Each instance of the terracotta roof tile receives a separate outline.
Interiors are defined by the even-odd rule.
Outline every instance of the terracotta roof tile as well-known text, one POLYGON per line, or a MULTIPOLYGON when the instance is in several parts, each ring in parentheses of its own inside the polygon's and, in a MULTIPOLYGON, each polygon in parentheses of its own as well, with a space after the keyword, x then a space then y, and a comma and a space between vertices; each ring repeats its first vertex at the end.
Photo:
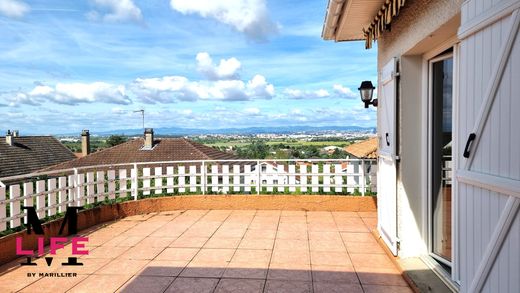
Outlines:
POLYGON ((142 150, 144 139, 139 138, 131 140, 122 144, 93 153, 87 156, 57 165, 46 170, 57 170, 99 165, 118 164, 141 162, 177 161, 200 160, 225 160, 239 159, 235 155, 223 152, 213 148, 182 138, 171 138, 155 139, 154 146, 151 150, 142 150))
POLYGON ((75 159, 75 155, 55 138, 51 136, 20 136, 14 138, 16 143, 12 146, 6 143, 5 137, 0 137, 0 178, 5 177, 27 174, 44 168, 75 159))
POLYGON ((345 151, 353 156, 354 156, 361 159, 368 159, 377 158, 377 156, 378 142, 376 137, 352 144, 344 148, 345 151))

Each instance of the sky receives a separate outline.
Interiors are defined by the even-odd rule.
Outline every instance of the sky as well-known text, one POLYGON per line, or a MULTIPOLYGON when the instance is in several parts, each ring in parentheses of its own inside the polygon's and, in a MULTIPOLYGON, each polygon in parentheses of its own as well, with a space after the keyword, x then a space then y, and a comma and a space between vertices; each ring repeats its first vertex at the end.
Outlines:
POLYGON ((299 125, 320 126, 376 126, 375 108, 364 109, 357 90, 362 80, 376 81, 376 49, 364 50, 364 42, 335 42, 322 40, 321 35, 327 4, 326 0, 79 0, 72 1, 42 0, 0 0, 0 129, 4 134, 7 129, 19 129, 21 134, 42 134, 79 133, 83 129, 98 131, 141 128, 141 115, 133 111, 145 109, 145 127, 171 127, 208 129, 299 125))

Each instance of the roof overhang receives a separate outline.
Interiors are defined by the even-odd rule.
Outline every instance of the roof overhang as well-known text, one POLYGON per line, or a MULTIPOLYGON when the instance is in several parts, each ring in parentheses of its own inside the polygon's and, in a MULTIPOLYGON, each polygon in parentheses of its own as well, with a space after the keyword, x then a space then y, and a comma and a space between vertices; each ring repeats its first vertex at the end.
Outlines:
POLYGON ((329 0, 322 32, 322 37, 324 40, 345 41, 366 40, 362 30, 370 25, 386 0, 329 0))

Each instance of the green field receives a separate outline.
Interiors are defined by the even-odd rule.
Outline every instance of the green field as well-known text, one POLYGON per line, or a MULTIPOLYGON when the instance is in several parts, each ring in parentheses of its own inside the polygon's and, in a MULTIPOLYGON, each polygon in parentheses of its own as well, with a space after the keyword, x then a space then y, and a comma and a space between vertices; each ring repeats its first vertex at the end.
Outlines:
MULTIPOLYGON (((340 140, 334 141, 336 140, 318 141, 308 141, 300 140, 296 141, 292 140, 271 140, 264 142, 268 145, 275 145, 282 144, 293 147, 296 146, 314 146, 318 147, 335 146, 342 147, 346 146, 350 144, 350 142, 344 140, 340 140)), ((212 143, 204 143, 209 146, 222 147, 236 146, 237 147, 247 146, 247 145, 251 144, 251 141, 234 140, 236 141, 220 141, 212 143)))

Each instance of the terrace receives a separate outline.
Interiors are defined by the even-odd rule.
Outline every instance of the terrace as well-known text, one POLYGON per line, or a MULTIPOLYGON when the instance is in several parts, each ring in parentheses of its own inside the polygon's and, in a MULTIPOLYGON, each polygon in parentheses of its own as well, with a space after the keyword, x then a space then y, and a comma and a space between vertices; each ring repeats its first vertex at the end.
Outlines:
POLYGON ((374 195, 376 166, 372 160, 296 160, 274 161, 251 160, 211 161, 180 161, 94 166, 33 174, 1 179, 7 185, 0 187, 0 227, 3 232, 23 229, 22 220, 28 215, 20 206, 34 206, 38 219, 59 219, 43 224, 45 237, 57 236, 67 206, 78 206, 86 208, 78 214, 78 226, 80 230, 76 236, 88 237, 88 255, 76 256, 83 266, 63 266, 72 256, 72 244, 68 243, 54 255, 48 253, 32 260, 37 266, 19 266, 26 259, 13 256, 15 237, 23 237, 23 249, 37 249, 36 236, 22 231, 0 238, 3 265, 0 269, 0 290, 4 292, 62 291, 79 292, 93 291, 108 292, 309 292, 407 292, 411 290, 372 232, 376 227, 377 215, 374 195), (57 275, 39 275, 39 273, 61 273, 57 275), (52 264, 47 263, 49 257, 53 257, 52 264))

